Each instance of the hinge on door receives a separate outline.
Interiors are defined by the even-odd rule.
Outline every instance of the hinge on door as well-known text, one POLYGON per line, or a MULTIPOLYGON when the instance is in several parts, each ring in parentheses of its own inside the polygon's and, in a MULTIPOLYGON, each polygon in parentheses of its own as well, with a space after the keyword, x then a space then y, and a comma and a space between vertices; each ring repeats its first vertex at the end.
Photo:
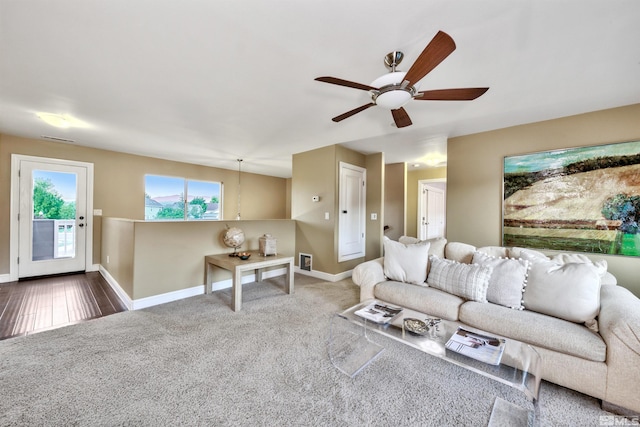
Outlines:
POLYGON ((17 216, 17 220, 20 221, 20 213, 18 213, 17 216))
POLYGON ((17 264, 19 264, 20 260, 18 256, 17 260, 17 264))

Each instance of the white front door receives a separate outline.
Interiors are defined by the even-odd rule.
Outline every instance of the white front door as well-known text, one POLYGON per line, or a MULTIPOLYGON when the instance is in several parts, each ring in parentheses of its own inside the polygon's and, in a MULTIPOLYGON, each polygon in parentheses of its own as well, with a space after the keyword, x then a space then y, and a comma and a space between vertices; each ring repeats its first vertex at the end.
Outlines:
POLYGON ((365 186, 366 178, 366 169, 342 162, 340 162, 339 200, 338 239, 338 261, 341 262, 365 256, 366 199, 366 190, 365 186))
POLYGON ((51 159, 25 158, 15 159, 14 165, 18 168, 18 243, 18 278, 81 271, 85 271, 87 266, 89 233, 89 227, 92 223, 88 206, 89 182, 92 175, 92 165, 51 159))
POLYGON ((445 193, 444 189, 430 185, 420 181, 419 190, 418 234, 418 238, 422 240, 430 239, 440 237, 444 237, 445 233, 445 193))

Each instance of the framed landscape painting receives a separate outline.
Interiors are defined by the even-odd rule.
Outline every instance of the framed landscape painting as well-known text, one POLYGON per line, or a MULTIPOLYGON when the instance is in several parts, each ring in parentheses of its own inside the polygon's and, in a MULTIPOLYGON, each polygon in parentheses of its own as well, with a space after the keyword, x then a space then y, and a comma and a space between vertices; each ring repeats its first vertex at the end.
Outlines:
POLYGON ((640 141, 558 150, 505 157, 503 177, 503 246, 509 246, 631 256, 640 256, 640 141))

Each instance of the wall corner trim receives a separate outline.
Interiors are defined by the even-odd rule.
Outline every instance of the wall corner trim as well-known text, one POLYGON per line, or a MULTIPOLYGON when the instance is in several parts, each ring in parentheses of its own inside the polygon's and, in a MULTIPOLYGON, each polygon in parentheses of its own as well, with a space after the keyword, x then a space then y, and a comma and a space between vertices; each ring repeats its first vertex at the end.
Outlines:
POLYGON ((125 305, 129 311, 133 309, 133 301, 122 288, 119 284, 101 264, 98 269, 100 273, 118 296, 125 305))

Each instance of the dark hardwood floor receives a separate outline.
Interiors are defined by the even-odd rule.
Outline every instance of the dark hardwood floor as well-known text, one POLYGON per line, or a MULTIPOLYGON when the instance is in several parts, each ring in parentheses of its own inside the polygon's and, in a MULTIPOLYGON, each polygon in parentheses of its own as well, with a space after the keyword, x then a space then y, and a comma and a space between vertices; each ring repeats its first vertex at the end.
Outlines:
POLYGON ((0 340, 38 332, 108 315, 128 310, 99 272, 89 272, 76 274, 46 277, 0 284, 0 340))

